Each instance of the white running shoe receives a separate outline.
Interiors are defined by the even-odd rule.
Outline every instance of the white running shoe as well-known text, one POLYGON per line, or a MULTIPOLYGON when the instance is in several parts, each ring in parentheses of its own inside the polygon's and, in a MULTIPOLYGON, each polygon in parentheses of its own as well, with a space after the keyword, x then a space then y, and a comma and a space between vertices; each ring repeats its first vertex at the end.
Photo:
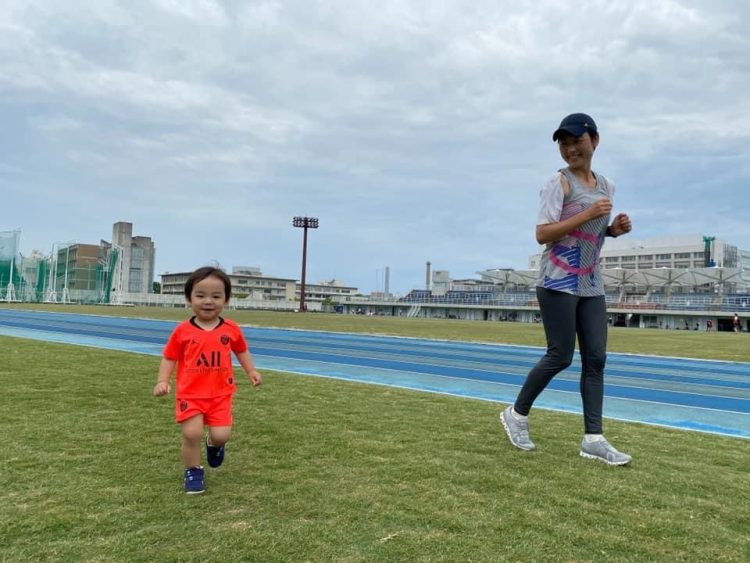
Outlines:
POLYGON ((580 456, 585 458, 598 460, 611 465, 626 465, 632 461, 632 456, 618 451, 605 439, 592 442, 588 442, 584 439, 581 445, 580 456))
POLYGON ((535 449, 534 443, 530 440, 528 420, 520 420, 513 415, 512 410, 512 405, 500 413, 500 420, 505 430, 512 445, 524 451, 530 451, 535 449))

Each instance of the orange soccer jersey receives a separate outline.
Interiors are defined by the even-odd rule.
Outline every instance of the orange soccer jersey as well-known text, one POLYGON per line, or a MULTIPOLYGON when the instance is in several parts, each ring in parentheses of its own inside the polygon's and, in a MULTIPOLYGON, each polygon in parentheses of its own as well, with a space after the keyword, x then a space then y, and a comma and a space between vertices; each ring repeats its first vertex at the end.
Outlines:
POLYGON ((193 318, 178 325, 171 335, 163 351, 163 357, 169 360, 177 361, 176 398, 210 398, 234 394, 236 387, 232 363, 232 353, 238 354, 244 352, 248 349, 243 333, 237 324, 230 320, 221 318, 219 325, 211 330, 204 330, 196 324, 193 318))

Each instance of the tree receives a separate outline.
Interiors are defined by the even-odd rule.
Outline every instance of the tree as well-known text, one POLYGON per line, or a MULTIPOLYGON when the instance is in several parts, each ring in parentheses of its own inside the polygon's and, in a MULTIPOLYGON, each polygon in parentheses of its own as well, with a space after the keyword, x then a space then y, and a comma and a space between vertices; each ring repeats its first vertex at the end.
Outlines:
POLYGON ((152 290, 154 294, 161 294, 161 283, 159 282, 153 282, 152 290))

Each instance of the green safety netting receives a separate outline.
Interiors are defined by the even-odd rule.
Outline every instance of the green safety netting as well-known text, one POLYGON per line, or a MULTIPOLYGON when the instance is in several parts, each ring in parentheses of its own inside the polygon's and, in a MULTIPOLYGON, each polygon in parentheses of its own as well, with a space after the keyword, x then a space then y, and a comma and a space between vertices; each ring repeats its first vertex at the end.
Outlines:
POLYGON ((0 299, 7 299, 9 290, 17 291, 17 289, 21 284, 21 274, 19 271, 19 248, 20 230, 0 232, 0 299))
POLYGON ((10 300, 36 302, 72 302, 93 304, 98 303, 110 303, 114 301, 112 292, 116 284, 114 279, 121 253, 118 249, 103 245, 100 249, 100 255, 95 264, 78 265, 67 262, 69 246, 58 247, 52 256, 42 256, 36 251, 32 257, 22 257, 19 252, 20 230, 13 231, 0 231, 0 301, 10 300))

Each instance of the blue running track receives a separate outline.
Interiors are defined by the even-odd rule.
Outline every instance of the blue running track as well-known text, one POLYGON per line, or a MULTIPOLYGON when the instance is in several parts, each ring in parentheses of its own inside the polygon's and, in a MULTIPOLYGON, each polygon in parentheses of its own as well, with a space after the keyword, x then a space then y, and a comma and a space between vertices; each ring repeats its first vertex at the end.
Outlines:
MULTIPOLYGON (((399 387, 505 403, 513 401, 527 373, 544 352, 541 348, 308 331, 261 328, 243 328, 258 368, 399 387)), ((609 353, 606 374, 605 412, 609 418, 750 438, 750 364, 609 353)), ((31 311, 0 308, 0 335, 19 337, 147 354, 159 355, 176 322, 31 311)), ((580 364, 577 357, 573 365, 555 378, 535 403, 538 407, 580 414, 579 378, 580 364)))

